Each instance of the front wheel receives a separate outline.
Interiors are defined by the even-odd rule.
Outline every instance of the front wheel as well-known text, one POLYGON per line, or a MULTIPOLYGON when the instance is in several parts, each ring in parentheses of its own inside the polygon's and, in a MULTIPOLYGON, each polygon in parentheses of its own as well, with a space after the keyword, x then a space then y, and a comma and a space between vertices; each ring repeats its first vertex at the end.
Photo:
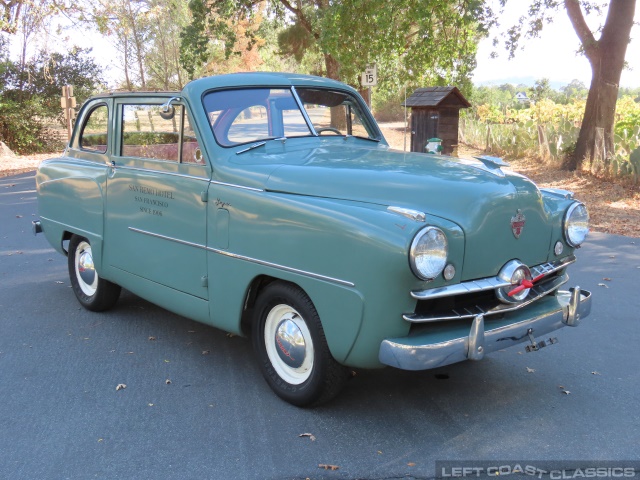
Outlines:
POLYGON ((104 279, 100 278, 94 266, 93 253, 90 243, 87 239, 73 234, 69 244, 68 255, 68 269, 72 288, 78 300, 82 306, 91 311, 104 311, 114 306, 118 299, 121 291, 121 287, 104 279))
POLYGON ((266 287, 259 296, 256 305, 252 336, 254 348, 259 359, 261 371, 273 391, 284 400, 296 406, 306 406, 323 403, 335 397, 343 387, 348 377, 346 368, 336 362, 329 351, 318 313, 308 296, 297 286, 283 282, 274 282, 266 287))

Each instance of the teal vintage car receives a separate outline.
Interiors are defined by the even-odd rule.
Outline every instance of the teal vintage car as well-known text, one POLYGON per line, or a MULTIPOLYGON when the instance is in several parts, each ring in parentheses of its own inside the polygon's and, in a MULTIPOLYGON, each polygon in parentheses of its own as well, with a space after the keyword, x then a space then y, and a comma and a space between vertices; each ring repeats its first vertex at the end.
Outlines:
POLYGON ((111 93, 90 98, 80 109, 72 138, 62 156, 43 162, 36 176, 40 219, 33 224, 61 254, 67 255, 70 278, 77 300, 89 310, 102 311, 115 305, 122 287, 177 314, 252 339, 259 365, 270 387, 283 399, 298 406, 317 404, 335 397, 354 368, 393 367, 408 370, 432 369, 468 359, 481 360, 487 353, 523 342, 532 351, 555 341, 545 335, 565 325, 575 326, 590 312, 591 294, 579 288, 559 290, 569 280, 566 271, 589 232, 587 209, 567 191, 539 189, 524 176, 506 172, 500 159, 488 157, 472 160, 391 150, 363 100, 353 88, 329 79, 293 74, 253 73, 218 76, 191 81, 181 92, 111 93))

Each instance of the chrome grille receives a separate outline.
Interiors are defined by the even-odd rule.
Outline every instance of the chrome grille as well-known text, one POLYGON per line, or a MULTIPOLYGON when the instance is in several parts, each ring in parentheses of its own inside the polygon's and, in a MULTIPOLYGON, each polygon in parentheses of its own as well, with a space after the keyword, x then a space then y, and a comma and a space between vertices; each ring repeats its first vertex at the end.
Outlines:
POLYGON ((522 302, 515 304, 505 304, 499 301, 494 293, 495 289, 510 286, 510 283, 506 283, 497 277, 475 280, 454 285, 426 290, 411 292, 412 297, 418 300, 416 312, 403 315, 404 320, 414 323, 423 323, 453 320, 471 319, 480 314, 487 316, 500 314, 520 309, 553 292, 568 281, 569 277, 566 273, 559 275, 558 272, 576 260, 573 255, 556 262, 550 262, 530 267, 533 279, 543 276, 530 290, 528 295, 522 302))

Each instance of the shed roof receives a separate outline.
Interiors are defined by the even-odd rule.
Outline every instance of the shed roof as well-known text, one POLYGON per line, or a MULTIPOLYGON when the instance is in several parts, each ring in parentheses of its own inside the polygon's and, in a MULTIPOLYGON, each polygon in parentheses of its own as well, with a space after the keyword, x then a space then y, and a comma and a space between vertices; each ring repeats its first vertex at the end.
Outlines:
POLYGON ((457 87, 453 86, 447 87, 431 87, 419 88, 415 90, 402 106, 411 107, 432 107, 440 105, 445 99, 449 100, 445 103, 452 106, 458 106, 461 108, 469 108, 471 105, 462 94, 457 87))

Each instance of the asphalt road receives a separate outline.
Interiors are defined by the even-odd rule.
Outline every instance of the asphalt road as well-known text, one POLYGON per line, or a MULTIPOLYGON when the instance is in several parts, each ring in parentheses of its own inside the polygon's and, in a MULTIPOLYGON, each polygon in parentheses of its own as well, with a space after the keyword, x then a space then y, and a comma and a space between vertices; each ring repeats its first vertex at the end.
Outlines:
POLYGON ((532 354, 518 347, 489 355, 486 359, 418 373, 393 370, 359 371, 335 402, 309 411, 288 405, 274 396, 261 376, 248 341, 174 315, 125 291, 114 310, 99 314, 82 310, 69 286, 65 257, 53 251, 42 234, 34 238, 29 227, 37 214, 34 174, 0 178, 0 479, 358 479, 433 478, 436 460, 540 461, 607 460, 618 462, 640 460, 640 336, 639 319, 640 239, 593 233, 570 270, 571 282, 594 292, 593 311, 580 327, 558 330, 559 343, 532 354), (323 470, 320 464, 338 466, 338 470, 323 470))

